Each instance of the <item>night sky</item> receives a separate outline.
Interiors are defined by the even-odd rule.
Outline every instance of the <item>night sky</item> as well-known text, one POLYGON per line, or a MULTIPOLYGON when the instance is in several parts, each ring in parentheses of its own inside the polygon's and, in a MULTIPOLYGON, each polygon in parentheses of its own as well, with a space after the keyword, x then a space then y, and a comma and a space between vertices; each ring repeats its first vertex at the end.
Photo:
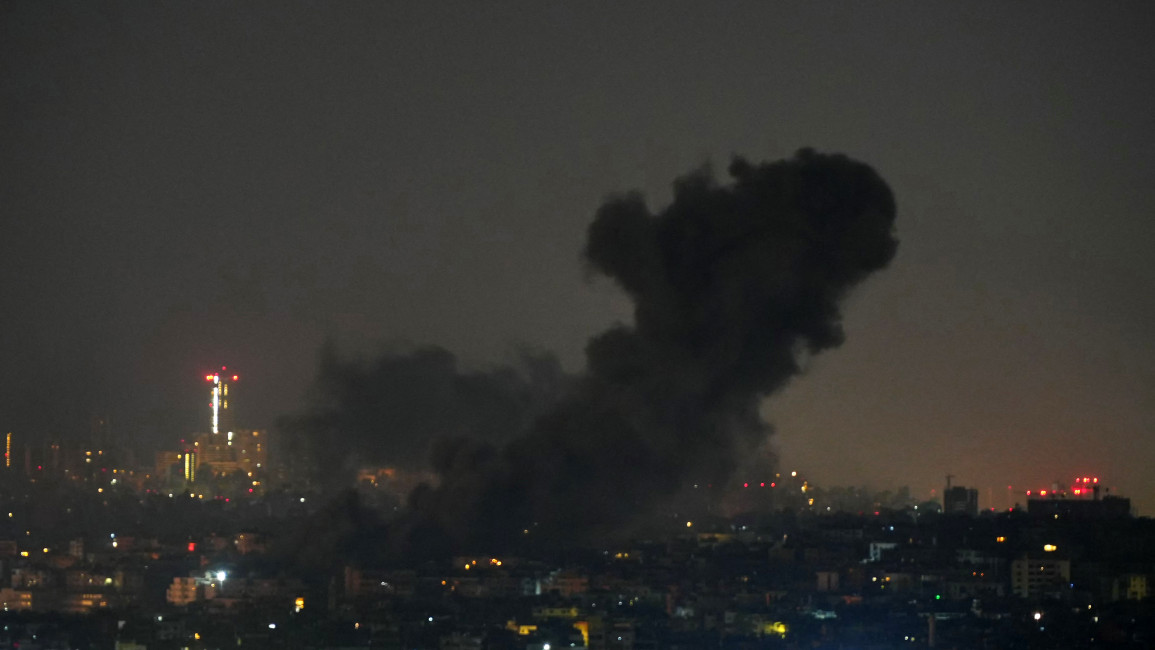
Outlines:
POLYGON ((638 188, 656 210, 670 201, 672 179, 708 163, 721 172, 735 153, 757 161, 786 158, 802 147, 844 153, 874 166, 898 199, 898 256, 844 304, 846 344, 815 360, 784 392, 763 404, 785 469, 797 469, 821 485, 909 486, 920 496, 941 488, 946 472, 981 491, 982 505, 1006 506, 1008 485, 1035 489, 1082 474, 1096 474, 1148 514, 1155 512, 1155 254, 1155 7, 1149 3, 741 2, 717 3, 333 3, 315 2, 61 3, 35 1, 0 4, 0 328, 0 428, 28 436, 80 436, 92 414, 108 414, 119 437, 166 446, 182 434, 208 428, 206 370, 225 364, 241 375, 237 417, 259 428, 305 404, 324 340, 354 352, 401 345, 440 344, 477 369, 502 362, 526 347, 552 351, 576 372, 589 336, 631 317, 631 305, 611 281, 593 276, 580 257, 587 227, 606 195, 638 188))

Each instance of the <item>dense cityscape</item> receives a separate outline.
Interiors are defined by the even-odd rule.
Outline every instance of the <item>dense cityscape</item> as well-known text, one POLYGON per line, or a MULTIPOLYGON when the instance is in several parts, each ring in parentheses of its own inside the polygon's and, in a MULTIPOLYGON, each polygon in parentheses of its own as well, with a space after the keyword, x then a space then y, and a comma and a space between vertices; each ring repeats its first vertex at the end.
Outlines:
POLYGON ((1155 585, 1155 524, 1133 513, 1129 500, 1101 490, 1099 477, 1075 477, 1071 485, 1024 493, 1023 506, 979 510, 976 489, 946 483, 939 499, 918 499, 907 489, 886 492, 817 486, 796 471, 775 473, 721 486, 694 485, 634 536, 600 547, 533 543, 531 529, 516 553, 393 558, 376 546, 380 525, 402 510, 408 491, 430 476, 391 467, 360 467, 346 490, 321 492, 304 466, 280 455, 268 430, 236 428, 226 401, 240 378, 224 369, 208 375, 211 431, 184 436, 178 449, 159 451, 153 464, 140 463, 96 417, 90 439, 82 443, 23 441, 18 433, 7 434, 0 529, 2 648, 392 648, 540 650, 573 647, 623 650, 669 648, 1008 648, 1147 647, 1155 636, 1150 594, 1155 585))
POLYGON ((1155 2, 765 0, 626 2, 2 0, 0 21, 0 650, 713 650, 1056 649, 1155 648, 1155 338, 1155 111, 1155 2))

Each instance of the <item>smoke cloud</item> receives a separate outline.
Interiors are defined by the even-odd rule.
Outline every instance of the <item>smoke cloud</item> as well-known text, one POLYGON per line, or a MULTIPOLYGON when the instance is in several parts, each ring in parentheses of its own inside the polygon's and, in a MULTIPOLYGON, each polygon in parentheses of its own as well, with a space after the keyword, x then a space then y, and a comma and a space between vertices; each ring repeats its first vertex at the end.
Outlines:
POLYGON ((764 442, 769 432, 758 411, 759 402, 796 376, 805 357, 838 346, 843 340, 839 302, 851 288, 890 262, 898 247, 893 232, 896 205, 890 189, 871 167, 843 156, 803 150, 787 160, 756 165, 737 157, 729 167, 730 182, 723 184, 702 170, 676 180, 672 204, 655 214, 636 193, 612 198, 602 205, 589 228, 584 255, 591 270, 610 277, 635 301, 633 324, 618 324, 588 342, 586 371, 574 380, 572 390, 503 445, 468 436, 440 440, 431 460, 440 484, 420 487, 411 495, 409 515, 395 528, 393 536, 421 546, 434 539, 448 550, 502 550, 528 535, 540 540, 591 541, 616 532, 691 482, 724 482, 741 458, 764 442))
POLYGON ((322 352, 309 412, 280 423, 296 448, 293 457, 311 458, 313 478, 327 488, 348 486, 359 469, 386 466, 417 474, 428 469, 431 456, 437 458, 438 440, 459 438, 500 445, 517 435, 559 397, 569 381, 555 356, 524 350, 515 361, 483 370, 463 370, 454 354, 435 345, 389 352, 370 359, 343 356, 330 344, 322 352))

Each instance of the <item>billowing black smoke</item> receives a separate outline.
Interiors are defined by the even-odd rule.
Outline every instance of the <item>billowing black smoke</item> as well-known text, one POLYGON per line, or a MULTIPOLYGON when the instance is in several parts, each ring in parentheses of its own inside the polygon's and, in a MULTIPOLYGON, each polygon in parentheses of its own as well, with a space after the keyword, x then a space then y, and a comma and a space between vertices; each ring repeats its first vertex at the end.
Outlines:
POLYGON ((413 474, 426 470, 435 440, 465 438, 491 444, 504 444, 523 431, 562 394, 569 380, 555 356, 524 350, 515 361, 483 370, 463 370, 452 352, 432 346, 390 351, 372 358, 343 357, 331 344, 323 350, 309 410, 279 424, 294 448, 291 457, 311 459, 312 465, 298 470, 311 473, 316 482, 331 489, 350 485, 358 469, 389 466, 413 474))
POLYGON ((615 198, 602 205, 589 229, 585 255, 591 268, 614 279, 635 301, 634 323, 617 325, 589 341, 587 368, 570 394, 509 442, 501 446, 464 437, 439 442, 432 458, 441 484, 420 488, 411 495, 410 514, 392 533, 419 545, 435 539, 456 550, 500 550, 526 534, 542 539, 592 540, 617 530, 693 480, 723 482, 741 457, 763 442, 768 432, 758 413, 759 402, 799 372, 802 358, 839 345, 843 339, 839 302, 848 290, 893 259, 898 244, 893 235, 895 201, 887 185, 870 167, 842 156, 803 150, 790 160, 755 165, 739 158, 730 165, 731 183, 721 184, 702 171, 677 180, 672 204, 655 215, 636 194, 615 198))

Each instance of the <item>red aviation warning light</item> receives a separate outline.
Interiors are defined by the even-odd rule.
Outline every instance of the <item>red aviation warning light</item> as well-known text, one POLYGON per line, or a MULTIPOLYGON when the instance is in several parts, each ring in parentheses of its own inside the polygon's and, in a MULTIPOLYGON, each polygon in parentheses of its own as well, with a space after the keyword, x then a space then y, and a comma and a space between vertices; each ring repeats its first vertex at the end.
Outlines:
MULTIPOLYGON (((205 381, 211 382, 209 407, 212 411, 211 430, 213 434, 220 434, 222 411, 228 408, 228 375, 224 374, 228 367, 222 365, 219 372, 214 372, 205 375, 205 381)), ((231 375, 233 381, 239 380, 239 375, 231 375)))

